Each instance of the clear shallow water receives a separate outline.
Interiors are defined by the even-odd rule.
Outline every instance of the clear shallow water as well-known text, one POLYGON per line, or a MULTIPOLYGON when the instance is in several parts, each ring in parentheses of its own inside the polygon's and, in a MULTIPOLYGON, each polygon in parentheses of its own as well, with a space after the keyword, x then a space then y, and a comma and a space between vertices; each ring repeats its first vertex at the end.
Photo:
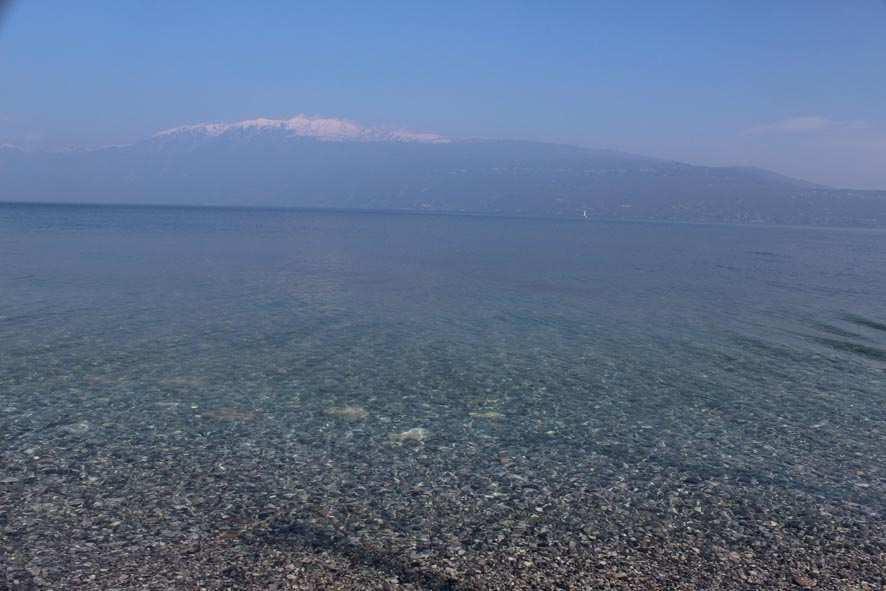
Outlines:
MULTIPOLYGON (((418 562, 366 566, 410 574, 425 557, 496 556, 501 530, 511 540, 542 530, 559 540, 530 550, 541 557, 559 543, 578 542, 593 562, 618 529, 671 527, 668 540, 695 540, 700 559, 713 560, 750 535, 726 533, 800 519, 821 536, 815 512, 842 512, 843 525, 871 543, 882 544, 886 488, 886 233, 854 230, 611 223, 265 210, 0 205, 0 433, 3 443, 6 506, 39 507, 5 517, 8 538, 23 562, 42 563, 41 549, 52 547, 40 525, 71 532, 91 514, 100 548, 129 536, 133 545, 161 540, 173 545, 272 520, 261 547, 307 538, 352 557, 379 541, 418 562), (425 441, 399 440, 396 434, 424 428, 425 441), (119 500, 84 509, 82 495, 119 500), (731 520, 716 522, 723 503, 731 504, 731 520), (589 542, 580 538, 589 525, 598 533, 589 542)), ((76 567, 60 565, 47 581, 76 567)), ((117 560, 136 560, 118 548, 117 560)))

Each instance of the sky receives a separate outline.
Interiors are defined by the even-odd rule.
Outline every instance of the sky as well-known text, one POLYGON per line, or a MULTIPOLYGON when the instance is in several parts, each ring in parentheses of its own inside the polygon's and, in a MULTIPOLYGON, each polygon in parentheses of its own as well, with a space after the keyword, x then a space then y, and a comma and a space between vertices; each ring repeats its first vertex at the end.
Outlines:
POLYGON ((348 118, 366 124, 409 128, 459 137, 520 138, 608 148, 708 165, 754 165, 833 186, 886 189, 886 0, 772 0, 476 2, 338 2, 150 0, 22 0, 10 2, 0 24, 0 141, 36 149, 128 143, 180 124, 308 114, 348 118))

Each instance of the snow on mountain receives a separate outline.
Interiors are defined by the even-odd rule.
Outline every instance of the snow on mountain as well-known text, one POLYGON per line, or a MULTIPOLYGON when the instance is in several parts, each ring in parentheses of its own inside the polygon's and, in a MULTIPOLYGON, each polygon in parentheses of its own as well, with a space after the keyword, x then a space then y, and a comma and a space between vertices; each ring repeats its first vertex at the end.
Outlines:
POLYGON ((387 129, 363 126, 350 120, 334 118, 316 117, 300 114, 288 119, 276 119, 260 118, 230 123, 211 123, 182 126, 162 131, 153 136, 158 139, 185 136, 217 137, 234 132, 267 131, 283 132, 291 137, 308 137, 324 141, 340 142, 344 141, 363 142, 377 142, 384 141, 430 143, 448 143, 450 139, 437 134, 398 129, 387 129))

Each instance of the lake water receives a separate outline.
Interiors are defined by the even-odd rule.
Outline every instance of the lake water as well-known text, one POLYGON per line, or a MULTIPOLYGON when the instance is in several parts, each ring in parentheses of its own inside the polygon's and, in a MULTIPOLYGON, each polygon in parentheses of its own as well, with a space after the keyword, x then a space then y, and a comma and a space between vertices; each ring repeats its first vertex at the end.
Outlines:
POLYGON ((0 528, 7 572, 35 588, 65 588, 65 580, 89 588, 197 588, 221 588, 503 588, 794 588, 812 580, 821 588, 881 588, 886 558, 886 232, 865 230, 718 226, 245 209, 6 205, 0 205, 0 528))

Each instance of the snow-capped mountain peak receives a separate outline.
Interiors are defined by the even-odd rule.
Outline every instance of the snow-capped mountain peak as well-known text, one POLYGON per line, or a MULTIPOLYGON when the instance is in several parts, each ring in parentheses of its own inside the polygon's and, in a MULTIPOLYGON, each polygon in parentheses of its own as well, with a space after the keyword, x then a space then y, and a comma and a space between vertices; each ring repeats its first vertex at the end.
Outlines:
POLYGON ((346 119, 309 116, 300 114, 288 119, 278 119, 260 118, 230 123, 211 123, 181 126, 156 133, 154 138, 167 138, 185 136, 193 136, 216 137, 235 132, 266 131, 277 131, 293 137, 308 137, 324 141, 345 141, 368 142, 386 141, 432 143, 446 143, 451 140, 437 134, 398 129, 388 129, 364 126, 346 119))

